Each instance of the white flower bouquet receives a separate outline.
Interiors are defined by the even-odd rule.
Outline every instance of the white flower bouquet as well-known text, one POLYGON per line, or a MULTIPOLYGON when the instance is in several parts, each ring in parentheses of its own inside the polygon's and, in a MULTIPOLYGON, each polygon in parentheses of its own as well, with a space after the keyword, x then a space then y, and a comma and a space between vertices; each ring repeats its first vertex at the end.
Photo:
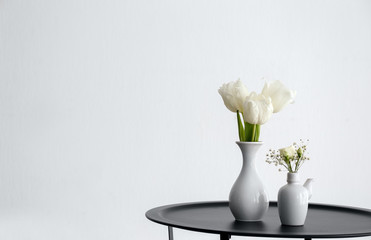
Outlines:
POLYGON ((218 91, 222 98, 226 107, 231 111, 237 113, 238 129, 240 141, 249 142, 255 142, 259 141, 260 131, 260 126, 266 123, 274 113, 281 111, 284 107, 293 102, 296 95, 296 91, 292 91, 286 87, 278 80, 266 83, 260 95, 255 92, 249 93, 245 85, 238 79, 237 81, 226 83, 221 86, 218 91))
MULTIPOLYGON (((266 162, 270 164, 274 164, 276 166, 284 167, 288 172, 293 173, 297 173, 300 168, 305 161, 310 159, 310 158, 306 156, 307 149, 307 145, 301 138, 300 140, 300 145, 294 142, 291 146, 288 147, 275 150, 270 149, 268 154, 265 156, 267 157, 266 162)), ((277 170, 282 171, 282 167, 277 170)), ((306 141, 309 142, 309 140, 306 141)))

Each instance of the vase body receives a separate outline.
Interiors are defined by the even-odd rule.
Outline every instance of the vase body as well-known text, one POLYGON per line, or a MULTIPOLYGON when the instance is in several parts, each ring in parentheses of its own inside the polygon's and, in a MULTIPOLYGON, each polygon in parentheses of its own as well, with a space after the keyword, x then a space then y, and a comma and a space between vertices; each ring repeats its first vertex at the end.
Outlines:
POLYGON ((281 187, 278 193, 278 201, 277 201, 280 220, 283 225, 296 226, 300 226, 304 225, 307 214, 308 208, 308 200, 310 196, 308 191, 305 187, 300 184, 299 173, 288 173, 287 178, 287 184, 281 187))
POLYGON ((256 154, 262 145, 262 142, 236 142, 242 151, 243 162, 241 171, 230 192, 229 199, 229 206, 232 213, 236 220, 241 221, 260 221, 268 209, 269 203, 268 195, 261 179, 257 171, 255 164, 256 158, 256 154))

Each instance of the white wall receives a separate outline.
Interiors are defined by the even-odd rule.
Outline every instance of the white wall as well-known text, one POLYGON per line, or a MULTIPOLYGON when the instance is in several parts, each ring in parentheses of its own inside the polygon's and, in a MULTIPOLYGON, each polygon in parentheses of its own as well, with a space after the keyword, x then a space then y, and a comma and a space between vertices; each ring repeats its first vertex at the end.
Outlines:
MULTIPOLYGON (((302 169, 302 178, 313 176, 316 180, 312 202, 350 205, 371 208, 371 196, 369 192, 371 117, 370 111, 371 67, 371 1, 349 1, 297 0, 287 1, 130 1, 36 0, 32 1, 2 0, 0 4, 0 238, 13 240, 86 239, 166 239, 166 228, 149 221, 143 216, 148 209, 165 204, 204 200, 225 200, 240 168, 241 156, 236 144, 237 130, 235 115, 225 108, 217 91, 221 84, 239 78, 252 90, 260 91, 263 86, 262 76, 280 80, 298 92, 296 102, 272 118, 262 129, 261 138, 266 144, 260 153, 259 171, 267 186, 271 199, 275 201, 278 188, 285 183, 285 175, 263 161, 267 149, 285 146, 301 138, 310 138, 310 160, 302 169)), ((176 239, 218 239, 217 236, 175 230, 176 239)))

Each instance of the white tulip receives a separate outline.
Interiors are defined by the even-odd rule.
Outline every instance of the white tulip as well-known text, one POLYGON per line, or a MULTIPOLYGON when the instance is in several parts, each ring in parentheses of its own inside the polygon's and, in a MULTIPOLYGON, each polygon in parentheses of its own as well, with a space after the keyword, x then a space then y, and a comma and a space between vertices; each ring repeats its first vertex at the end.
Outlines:
POLYGON ((244 120, 249 123, 252 124, 256 124, 261 125, 265 123, 269 120, 273 113, 273 106, 269 97, 265 97, 264 95, 260 94, 259 95, 254 92, 253 92, 248 96, 247 96, 244 102, 243 108, 243 112, 244 120))
POLYGON ((248 91, 245 85, 238 79, 238 80, 234 82, 230 82, 221 86, 218 91, 220 95, 221 95, 225 105, 229 110, 233 112, 237 112, 237 110, 241 112, 243 112, 243 103, 245 99, 248 95, 248 91))
POLYGON ((266 83, 262 91, 262 93, 266 98, 270 97, 272 102, 273 108, 273 113, 276 113, 280 111, 286 106, 289 104, 294 102, 294 99, 296 95, 296 91, 291 90, 289 89, 285 86, 279 81, 277 80, 272 82, 266 83))

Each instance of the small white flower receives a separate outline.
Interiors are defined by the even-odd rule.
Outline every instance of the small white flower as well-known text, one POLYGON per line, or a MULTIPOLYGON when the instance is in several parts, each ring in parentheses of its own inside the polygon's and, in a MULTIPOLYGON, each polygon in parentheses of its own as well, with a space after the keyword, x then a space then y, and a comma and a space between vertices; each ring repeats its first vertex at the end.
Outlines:
POLYGON ((281 156, 282 156, 286 159, 293 159, 296 153, 296 150, 294 146, 292 144, 291 146, 284 148, 279 149, 281 156))
POLYGON ((268 98, 261 94, 257 95, 254 91, 251 94, 247 96, 244 102, 243 107, 243 112, 244 120, 249 123, 252 124, 256 124, 261 125, 265 123, 269 120, 273 113, 273 106, 269 97, 268 98))
POLYGON ((296 95, 296 91, 291 90, 289 89, 282 83, 278 80, 266 83, 262 91, 262 94, 266 97, 270 97, 272 102, 273 108, 273 113, 276 113, 280 111, 286 106, 289 104, 294 102, 294 99, 296 95))
POLYGON ((237 81, 231 82, 224 84, 220 87, 218 91, 220 95, 221 95, 225 105, 229 110, 233 112, 237 112, 237 110, 241 112, 243 112, 243 103, 245 99, 248 95, 248 91, 245 85, 238 79, 237 81))

